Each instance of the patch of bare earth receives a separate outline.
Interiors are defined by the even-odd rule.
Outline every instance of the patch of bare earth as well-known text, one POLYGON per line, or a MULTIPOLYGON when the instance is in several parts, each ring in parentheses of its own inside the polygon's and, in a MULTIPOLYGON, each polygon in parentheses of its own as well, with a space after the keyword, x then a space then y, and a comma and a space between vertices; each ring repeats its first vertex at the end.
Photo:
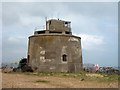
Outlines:
POLYGON ((88 81, 81 81, 81 79, 71 78, 65 77, 61 77, 57 76, 59 77, 49 76, 35 76, 31 75, 17 74, 12 74, 2 73, 2 88, 118 88, 118 83, 116 82, 104 82, 88 81), (47 82, 35 82, 37 81, 39 80, 50 81, 46 83, 47 82))
POLYGON ((95 74, 86 74, 86 76, 97 77, 105 77, 103 75, 97 74, 93 73, 95 74))

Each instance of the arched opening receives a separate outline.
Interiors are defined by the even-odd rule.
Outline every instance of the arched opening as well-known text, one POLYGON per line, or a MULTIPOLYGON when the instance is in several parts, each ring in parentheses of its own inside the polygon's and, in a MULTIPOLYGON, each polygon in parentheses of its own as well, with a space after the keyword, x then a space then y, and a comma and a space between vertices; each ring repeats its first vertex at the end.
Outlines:
POLYGON ((65 63, 67 60, 67 55, 63 54, 65 55, 62 55, 62 59, 65 63))

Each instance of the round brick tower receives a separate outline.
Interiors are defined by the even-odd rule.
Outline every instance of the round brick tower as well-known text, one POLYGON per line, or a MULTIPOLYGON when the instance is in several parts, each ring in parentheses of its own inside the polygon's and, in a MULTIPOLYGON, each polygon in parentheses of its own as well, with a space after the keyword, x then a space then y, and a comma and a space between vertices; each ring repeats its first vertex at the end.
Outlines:
POLYGON ((29 38, 28 55, 27 62, 29 66, 31 66, 34 71, 39 72, 78 72, 82 70, 83 69, 82 56, 81 39, 80 37, 74 36, 72 34, 70 24, 72 23, 67 21, 55 20, 54 19, 46 21, 46 30, 39 31, 35 31, 33 36, 30 36, 29 38))

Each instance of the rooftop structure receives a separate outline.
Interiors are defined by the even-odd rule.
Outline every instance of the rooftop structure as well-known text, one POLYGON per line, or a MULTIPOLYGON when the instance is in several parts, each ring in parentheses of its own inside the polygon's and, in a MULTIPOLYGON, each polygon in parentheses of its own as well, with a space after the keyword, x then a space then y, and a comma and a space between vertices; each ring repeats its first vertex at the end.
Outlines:
POLYGON ((46 30, 39 31, 35 31, 34 35, 35 34, 54 34, 52 33, 61 34, 68 34, 72 35, 71 30, 71 22, 67 21, 58 20, 52 19, 47 21, 46 22, 46 30))

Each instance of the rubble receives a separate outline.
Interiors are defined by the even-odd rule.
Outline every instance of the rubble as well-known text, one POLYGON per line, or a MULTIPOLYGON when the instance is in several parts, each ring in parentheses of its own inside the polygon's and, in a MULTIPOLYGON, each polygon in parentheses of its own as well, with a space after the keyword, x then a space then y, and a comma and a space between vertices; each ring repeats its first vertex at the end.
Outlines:
POLYGON ((33 72, 32 68, 30 66, 26 65, 21 68, 22 72, 33 72))
POLYGON ((1 70, 3 71, 1 72, 8 73, 9 73, 13 71, 13 68, 5 68, 1 70))
POLYGON ((112 67, 101 67, 95 72, 100 73, 105 73, 109 75, 119 74, 120 76, 120 74, 119 70, 116 69, 112 67))

